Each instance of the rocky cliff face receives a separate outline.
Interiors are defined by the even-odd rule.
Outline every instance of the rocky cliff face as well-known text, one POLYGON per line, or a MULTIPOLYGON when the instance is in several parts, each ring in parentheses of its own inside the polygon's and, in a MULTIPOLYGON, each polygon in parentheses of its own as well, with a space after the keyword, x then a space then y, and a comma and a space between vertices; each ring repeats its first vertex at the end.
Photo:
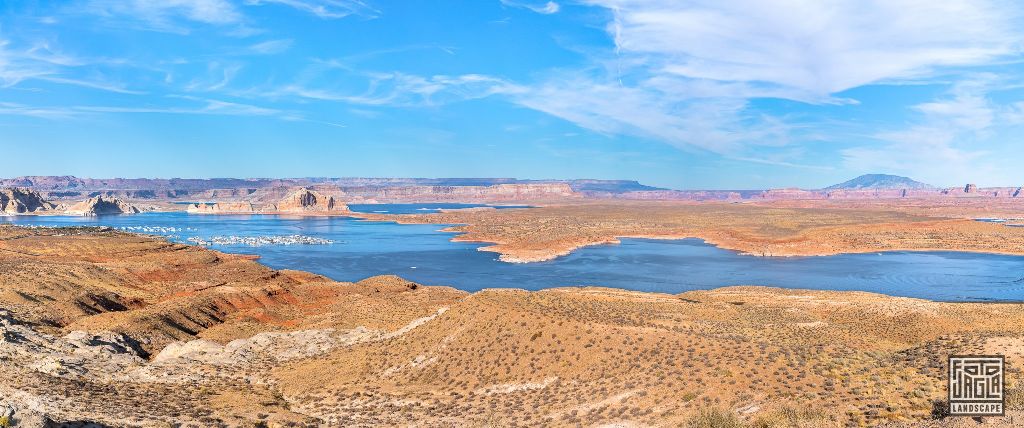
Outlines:
POLYGON ((697 190, 649 190, 647 191, 629 191, 617 193, 613 192, 597 191, 587 191, 579 192, 585 197, 590 198, 613 199, 648 200, 676 200, 699 201, 732 200, 741 200, 749 197, 751 193, 760 193, 760 191, 740 191, 718 190, 703 191, 697 190))
POLYGON ((10 188, 6 189, 0 189, 0 213, 5 214, 26 214, 47 211, 55 209, 56 205, 44 200, 39 193, 31 190, 19 188, 10 188))
POLYGON ((88 216, 95 215, 118 214, 131 214, 141 212, 138 208, 119 199, 101 196, 97 196, 71 206, 65 211, 69 214, 83 215, 88 216))
POLYGON ((360 197, 384 201, 401 201, 406 202, 431 201, 476 202, 501 201, 523 201, 541 199, 576 197, 582 196, 573 191, 569 184, 563 183, 553 183, 549 184, 503 184, 488 186, 418 186, 356 189, 350 188, 343 189, 347 194, 360 197))
POLYGON ((772 189, 762 192, 758 197, 762 199, 769 199, 773 200, 784 199, 818 199, 823 198, 823 195, 819 192, 812 191, 794 188, 789 188, 785 189, 772 189))
POLYGON ((211 204, 203 203, 198 203, 189 205, 186 210, 188 213, 205 214, 247 213, 254 213, 256 210, 252 203, 246 202, 220 202, 211 204))
POLYGON ((333 196, 326 196, 316 191, 303 187, 291 193, 276 204, 277 211, 286 212, 305 212, 348 211, 347 206, 336 202, 333 196))

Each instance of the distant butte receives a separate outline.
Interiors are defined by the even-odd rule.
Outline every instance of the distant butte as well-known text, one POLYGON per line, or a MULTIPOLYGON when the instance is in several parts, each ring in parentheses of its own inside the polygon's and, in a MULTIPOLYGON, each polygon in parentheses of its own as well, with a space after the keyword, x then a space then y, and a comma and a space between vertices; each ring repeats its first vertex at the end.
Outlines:
POLYGON ((282 212, 318 212, 341 211, 349 211, 346 205, 336 202, 334 196, 327 196, 304 187, 293 192, 283 199, 277 204, 277 211, 282 212))
POLYGON ((845 189, 849 190, 854 189, 935 189, 936 187, 931 185, 919 182, 907 177, 884 174, 865 174, 845 182, 830 186, 824 189, 829 190, 845 189))
POLYGON ((349 212, 348 206, 336 200, 334 196, 326 195, 305 187, 302 187, 292 191, 282 198, 274 203, 264 203, 260 201, 260 195, 256 193, 256 197, 241 201, 228 201, 213 203, 196 203, 190 204, 185 211, 196 214, 217 214, 262 213, 332 214, 349 212))
POLYGON ((138 208, 133 205, 119 199, 115 198, 100 196, 96 196, 67 208, 66 213, 71 214, 83 215, 87 216, 113 214, 132 214, 141 212, 138 208))
POLYGON ((7 214, 27 214, 48 211, 55 209, 56 205, 44 200, 38 192, 29 189, 19 188, 10 188, 6 189, 0 189, 0 213, 7 214))

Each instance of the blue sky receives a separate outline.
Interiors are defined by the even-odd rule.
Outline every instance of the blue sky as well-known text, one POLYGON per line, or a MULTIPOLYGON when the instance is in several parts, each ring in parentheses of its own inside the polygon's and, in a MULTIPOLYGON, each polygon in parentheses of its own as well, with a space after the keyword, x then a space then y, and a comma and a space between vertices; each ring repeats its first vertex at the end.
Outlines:
POLYGON ((810 1, 494 0, 440 1, 258 0, 122 0, 10 1, 0 2, 0 147, 4 154, 0 176, 67 174, 94 177, 274 177, 341 176, 582 178, 632 179, 672 188, 820 187, 873 171, 900 174, 938 185, 1024 185, 1024 7, 1013 1, 967 0, 810 1))

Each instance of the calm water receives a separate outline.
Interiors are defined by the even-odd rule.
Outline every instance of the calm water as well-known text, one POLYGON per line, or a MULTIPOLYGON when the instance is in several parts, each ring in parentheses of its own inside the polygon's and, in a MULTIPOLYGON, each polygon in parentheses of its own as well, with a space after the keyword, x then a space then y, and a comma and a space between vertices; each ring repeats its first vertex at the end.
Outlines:
MULTIPOLYGON (((0 217, 0 221, 38 225, 102 225, 160 234, 181 242, 194 237, 209 241, 216 237, 256 237, 300 235, 332 240, 332 245, 212 245, 222 251, 261 255, 261 262, 273 267, 313 271, 341 281, 353 281, 379 274, 397 274, 420 283, 451 286, 470 291, 494 287, 537 289, 561 286, 597 285, 637 290, 676 293, 688 290, 747 284, 800 288, 870 291, 892 295, 951 301, 979 301, 1002 300, 1024 301, 1024 257, 947 252, 918 253, 897 252, 817 257, 767 258, 744 256, 711 246, 695 239, 677 240, 624 239, 621 245, 590 246, 553 261, 527 264, 511 264, 497 261, 497 253, 476 251, 481 244, 449 242, 453 234, 438 232, 439 225, 401 225, 339 217, 290 217, 259 215, 233 216, 209 216, 180 213, 151 213, 93 218, 77 217, 0 217)), ((394 206, 379 205, 375 208, 392 212, 423 212, 419 208, 438 209, 438 204, 394 206)))
POLYGON ((444 209, 460 209, 480 207, 492 207, 498 209, 521 208, 531 208, 527 205, 496 205, 453 203, 425 203, 421 204, 346 204, 351 211, 367 213, 410 214, 434 213, 444 209))
POLYGON ((1017 218, 1006 219, 996 218, 977 218, 976 221, 994 223, 999 223, 1004 225, 1008 227, 1024 227, 1024 224, 1008 223, 1010 221, 1018 222, 1023 219, 1017 218))

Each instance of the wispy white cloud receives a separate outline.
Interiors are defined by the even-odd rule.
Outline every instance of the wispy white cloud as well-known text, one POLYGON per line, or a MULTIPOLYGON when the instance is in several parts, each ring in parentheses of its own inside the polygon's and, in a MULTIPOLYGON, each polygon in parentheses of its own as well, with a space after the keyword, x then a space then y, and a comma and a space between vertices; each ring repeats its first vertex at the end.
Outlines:
POLYGON ((483 98, 497 94, 511 94, 520 90, 518 86, 504 79, 477 74, 423 76, 398 72, 384 73, 369 73, 356 71, 337 61, 322 61, 306 73, 306 79, 270 90, 260 89, 249 91, 248 95, 255 96, 277 98, 292 96, 325 101, 334 101, 360 105, 387 106, 432 106, 473 99, 483 98))
POLYGON ((730 82, 752 82, 789 89, 799 94, 809 93, 825 98, 847 89, 884 81, 925 76, 942 67, 982 65, 1020 52, 1022 31, 1019 26, 1019 8, 1011 2, 1000 0, 954 0, 939 2, 912 0, 866 1, 831 1, 797 0, 774 2, 751 0, 728 1, 698 0, 675 2, 652 0, 587 0, 591 4, 608 8, 615 18, 609 28, 621 56, 642 57, 649 67, 663 73, 691 78, 730 82))
POLYGON ((1024 101, 1012 103, 1007 106, 1002 115, 1002 119, 1009 125, 1024 125, 1024 101))
MULTIPOLYGON (((731 1, 585 0, 586 4, 607 9, 611 20, 606 28, 615 45, 614 52, 587 50, 594 66, 573 72, 555 71, 536 84, 522 86, 512 100, 598 132, 641 136, 682 147, 708 150, 735 159, 808 166, 798 160, 765 156, 799 140, 792 135, 796 127, 749 106, 752 99, 777 98, 812 104, 852 104, 858 101, 838 94, 846 90, 872 84, 890 84, 911 79, 930 79, 940 74, 948 78, 954 67, 984 66, 1009 59, 1021 53, 1020 8, 1001 0, 926 2, 915 0, 893 0, 881 2, 796 0, 777 2, 750 0, 731 1)), ((946 119, 982 126, 986 118, 983 111, 966 108, 979 101, 962 95, 959 106, 924 104, 916 108, 923 114, 939 114, 943 108, 959 109, 961 115, 946 119)))
POLYGON ((95 114, 171 114, 204 115, 253 116, 271 116, 286 120, 307 120, 299 113, 247 104, 206 98, 187 96, 168 96, 171 101, 176 100, 180 101, 161 105, 147 106, 134 105, 126 106, 80 105, 70 106, 57 106, 37 107, 14 103, 0 103, 0 115, 11 115, 30 116, 51 119, 63 119, 95 114))
POLYGON ((545 3, 534 4, 529 2, 510 0, 500 0, 501 4, 511 7, 522 8, 527 9, 540 14, 554 14, 560 11, 560 5, 552 0, 545 3))
POLYGON ((19 54, 8 49, 10 42, 0 39, 0 86, 4 87, 8 87, 16 85, 20 82, 41 76, 44 76, 52 72, 45 65, 32 62, 23 61, 19 54))
POLYGON ((996 170, 979 160, 991 154, 982 143, 989 137, 998 118, 1006 114, 1006 110, 993 103, 987 94, 999 87, 1000 81, 995 75, 981 74, 955 84, 943 97, 910 107, 919 115, 904 128, 882 131, 871 136, 884 144, 873 146, 860 146, 841 150, 845 165, 852 170, 867 171, 885 170, 907 174, 935 183, 948 183, 952 180, 965 181, 978 179, 998 181, 996 170))
POLYGON ((35 79, 60 84, 70 85, 94 89, 118 93, 139 95, 147 93, 142 91, 127 89, 123 84, 111 83, 100 81, 93 81, 53 76, 39 76, 35 79))
POLYGON ((279 39, 277 40, 270 40, 254 44, 248 47, 249 52, 262 55, 278 54, 287 51, 293 44, 293 39, 279 39))
POLYGON ((324 19, 334 19, 343 18, 347 16, 354 15, 370 18, 378 17, 380 12, 362 1, 356 0, 246 0, 246 4, 250 5, 273 4, 279 4, 292 7, 299 10, 312 14, 324 19))
POLYGON ((701 98, 699 104, 692 93, 664 93, 647 87, 619 85, 617 81, 597 81, 591 76, 561 74, 538 86, 529 87, 511 95, 515 101, 525 106, 565 119, 584 128, 607 134, 632 135, 666 142, 681 148, 700 148, 719 153, 735 153, 744 145, 784 138, 785 128, 778 123, 764 120, 744 113, 747 104, 745 100, 734 98, 701 98))
POLYGON ((142 0, 89 0, 84 7, 85 12, 105 17, 126 21, 138 21, 147 24, 138 28, 188 34, 190 27, 182 24, 182 21, 217 25, 236 24, 242 22, 243 16, 233 4, 226 0, 162 0, 158 1, 142 0))
POLYGON ((182 89, 189 92, 198 91, 204 91, 209 92, 218 91, 227 88, 230 83, 234 80, 243 67, 242 63, 225 63, 218 61, 207 63, 207 70, 205 75, 201 76, 197 76, 184 86, 182 89))
POLYGON ((31 106, 22 104, 5 102, 0 102, 0 115, 11 116, 23 116, 50 119, 66 119, 77 115, 78 113, 66 108, 60 107, 43 107, 31 106))
POLYGON ((0 87, 10 87, 18 85, 26 81, 43 81, 52 83, 82 87, 125 94, 143 94, 144 92, 130 89, 120 83, 108 81, 100 75, 87 78, 67 76, 67 71, 74 68, 96 63, 117 63, 109 59, 95 60, 87 59, 63 53, 51 47, 48 43, 40 42, 27 49, 9 49, 10 42, 0 39, 0 87))
POLYGON ((767 165, 780 166, 790 168, 796 168, 823 171, 828 171, 835 170, 835 167, 824 165, 812 165, 789 162, 782 160, 767 159, 751 157, 732 157, 731 159, 747 162, 758 163, 767 165))
POLYGON ((133 106, 125 107, 101 106, 79 106, 71 107, 70 111, 79 112, 108 113, 144 113, 177 114, 220 115, 245 116, 292 116, 293 114, 276 109, 261 107, 253 105, 210 99, 191 97, 175 97, 198 102, 199 106, 170 106, 148 107, 133 106))
POLYGON ((39 41, 22 54, 23 58, 53 65, 64 66, 79 66, 87 63, 87 61, 79 57, 61 52, 51 46, 51 44, 45 41, 39 41))

